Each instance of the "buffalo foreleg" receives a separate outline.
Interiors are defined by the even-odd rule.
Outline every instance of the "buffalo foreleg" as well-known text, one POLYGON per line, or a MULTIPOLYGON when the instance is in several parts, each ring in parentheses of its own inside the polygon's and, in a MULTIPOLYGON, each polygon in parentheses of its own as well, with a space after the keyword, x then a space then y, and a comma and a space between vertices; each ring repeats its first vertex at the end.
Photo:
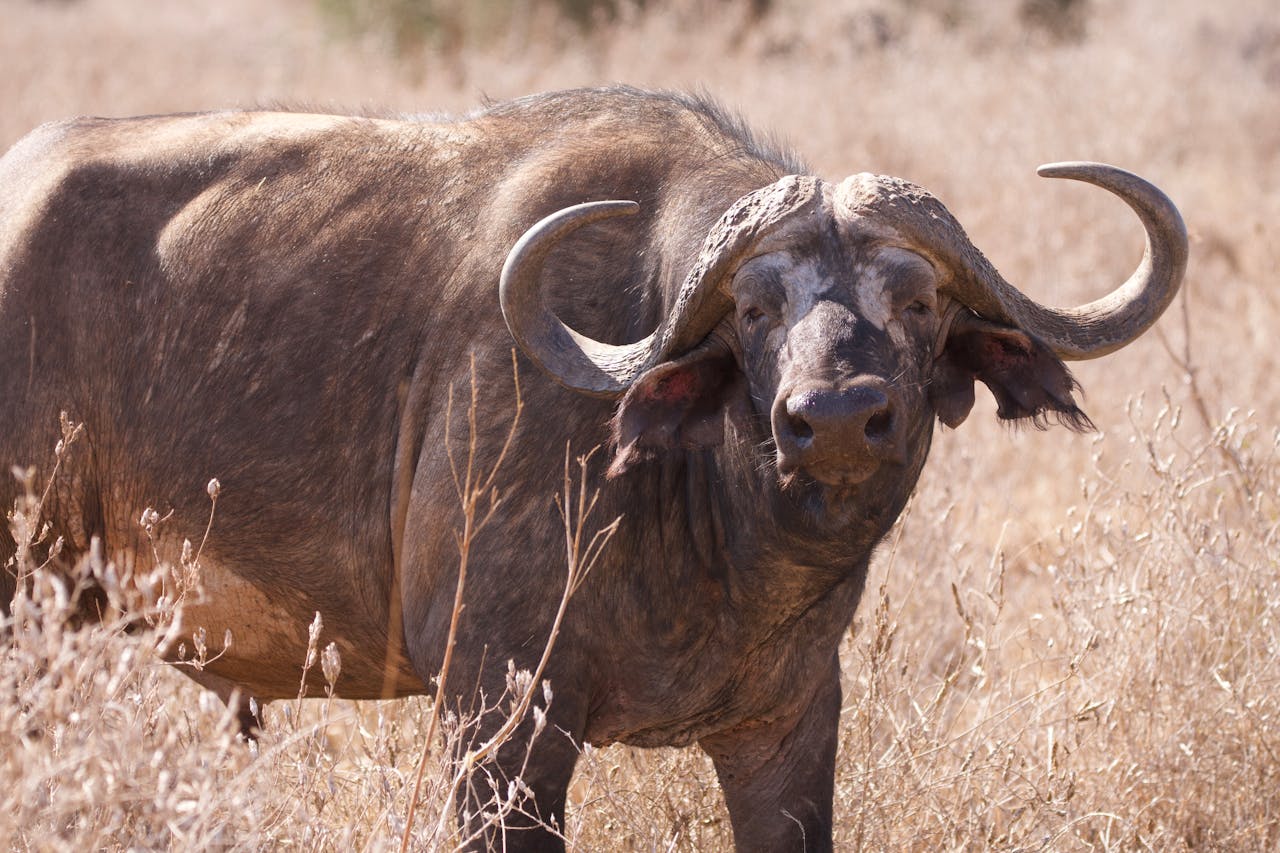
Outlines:
MULTIPOLYGON (((579 748, 567 733, 570 729, 548 719, 545 725, 537 726, 531 714, 496 754, 473 767, 456 801, 460 825, 467 839, 466 848, 474 850, 540 851, 564 851, 563 833, 567 795, 579 748)), ((488 726, 483 726, 475 743, 492 735, 488 726)))
POLYGON ((837 731, 841 697, 837 663, 835 659, 809 702, 790 716, 765 723, 753 721, 702 739, 699 744, 712 757, 730 814, 737 851, 769 851, 782 850, 831 851, 832 847, 832 814, 837 731))

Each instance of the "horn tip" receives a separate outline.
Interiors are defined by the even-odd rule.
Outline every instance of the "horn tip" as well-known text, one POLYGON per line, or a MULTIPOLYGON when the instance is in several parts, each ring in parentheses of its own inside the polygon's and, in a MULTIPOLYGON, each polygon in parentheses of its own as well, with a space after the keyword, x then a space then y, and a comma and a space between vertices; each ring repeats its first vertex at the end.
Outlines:
POLYGON ((590 203, 598 206, 598 209, 607 210, 614 214, 621 215, 633 215, 640 211, 640 204, 632 200, 609 200, 600 202, 590 203))
POLYGON ((1126 171, 1110 165, 1091 161, 1062 161, 1040 165, 1036 171, 1039 176, 1049 178, 1081 179, 1088 180, 1092 177, 1105 174, 1128 174, 1126 171))

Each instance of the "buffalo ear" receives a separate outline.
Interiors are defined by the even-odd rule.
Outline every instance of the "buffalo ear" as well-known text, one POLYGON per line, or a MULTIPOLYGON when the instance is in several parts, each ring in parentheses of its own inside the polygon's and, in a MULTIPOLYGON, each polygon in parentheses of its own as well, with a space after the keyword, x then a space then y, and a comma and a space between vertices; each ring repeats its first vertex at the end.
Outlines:
POLYGON ((1016 328, 987 321, 962 308, 951 326, 943 351, 935 363, 929 390, 930 400, 941 422, 953 429, 965 420, 974 402, 974 380, 981 380, 997 400, 999 418, 1008 421, 1027 419, 1040 429, 1054 420, 1076 431, 1092 430, 1093 424, 1075 402, 1072 392, 1079 387, 1063 362, 1038 339, 1016 328))
POLYGON ((724 421, 727 408, 746 404, 746 381, 731 349, 719 340, 712 338, 678 359, 661 363, 641 374, 624 395, 613 421, 614 458, 608 473, 611 478, 625 473, 636 465, 676 448, 697 449, 718 446, 723 442, 724 421))

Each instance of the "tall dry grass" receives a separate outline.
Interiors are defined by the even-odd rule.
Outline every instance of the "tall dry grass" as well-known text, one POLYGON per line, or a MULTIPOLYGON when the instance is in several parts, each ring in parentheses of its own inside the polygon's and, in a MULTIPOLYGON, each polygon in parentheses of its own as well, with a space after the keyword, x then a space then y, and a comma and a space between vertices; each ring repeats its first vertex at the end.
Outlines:
MULTIPOLYGON (((0 0, 0 146, 44 120, 78 113, 123 114, 288 101, 330 109, 467 110, 482 98, 616 80, 642 85, 707 89, 786 138, 826 176, 865 170, 903 175, 937 191, 1005 275, 1045 302, 1066 304, 1097 296, 1127 274, 1141 251, 1137 225, 1122 206, 1091 189, 1036 180, 1035 164, 1073 157, 1111 161, 1150 176, 1182 206, 1193 240, 1185 291, 1157 330, 1118 355, 1076 366, 1098 434, 1005 432, 983 401, 961 429, 940 433, 916 498, 880 553, 842 655, 846 681, 836 799, 837 841, 849 849, 1270 850, 1280 846, 1280 607, 1277 354, 1280 187, 1280 14, 1269 0, 1090 2, 1080 39, 1063 38, 1027 20, 1016 0, 834 0, 821 6, 783 0, 759 23, 721 3, 684 0, 609 24, 590 37, 535 8, 519 27, 447 54, 393 55, 377 33, 352 41, 331 31, 309 3, 148 4, 137 0, 89 0, 76 4, 0 0)), ((294 844, 316 849, 398 848, 431 710, 428 700, 361 704, 316 700, 267 706, 265 734, 254 750, 233 741, 233 722, 218 704, 157 659, 164 613, 71 628, 59 617, 75 587, 41 579, 9 628, 0 676, 0 833, 20 849, 270 847, 294 844)), ((565 834, 580 849, 724 849, 730 829, 707 761, 693 751, 584 750, 565 834)), ((446 778, 440 751, 428 756, 427 778, 446 778)))

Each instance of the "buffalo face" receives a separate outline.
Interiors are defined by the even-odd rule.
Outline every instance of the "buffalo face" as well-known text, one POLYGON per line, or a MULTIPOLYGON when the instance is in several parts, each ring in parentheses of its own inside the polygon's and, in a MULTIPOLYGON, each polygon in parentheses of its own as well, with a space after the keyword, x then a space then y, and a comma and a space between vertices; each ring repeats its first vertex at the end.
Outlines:
POLYGON ((613 477, 669 450, 706 448, 723 443, 727 415, 737 435, 765 447, 784 489, 818 488, 826 495, 873 505, 876 497, 911 489, 926 455, 934 416, 952 428, 963 422, 973 405, 976 381, 989 386, 1003 420, 1060 421, 1077 430, 1091 426, 1072 398, 1075 383, 1062 360, 1099 357, 1123 346, 1151 325, 1172 299, 1186 262, 1186 231, 1172 203, 1157 188, 1128 172, 1099 164, 1071 163, 1041 168, 1042 174, 1092 182, 1118 195, 1139 215, 1148 236, 1144 260, 1129 280, 1101 299, 1072 309, 1046 308, 1027 298, 998 274, 939 200, 918 186, 896 178, 858 174, 836 185, 808 176, 790 176, 740 197, 715 223, 658 328, 641 341, 620 346, 592 340, 566 327, 544 303, 538 278, 548 253, 567 235, 595 220, 636 212, 633 202, 588 203, 560 211, 529 229, 509 254, 500 285, 504 316, 520 347, 558 382, 581 393, 622 398, 614 422, 613 477))
POLYGON ((932 259, 934 251, 879 223, 831 214, 830 202, 816 215, 795 217, 770 231, 733 270, 726 289, 731 300, 725 317, 703 343, 684 356, 661 363, 640 375, 626 392, 615 421, 615 475, 668 450, 721 444, 724 413, 737 420, 737 429, 762 449, 762 466, 775 468, 780 487, 793 492, 820 490, 826 507, 851 500, 866 507, 912 486, 928 452, 934 416, 953 428, 965 419, 974 400, 974 381, 984 381, 996 395, 1003 419, 1059 417, 1077 428, 1089 423, 1072 400, 1073 379, 1061 361, 1039 340, 1010 326, 982 321, 946 294, 945 284, 952 272, 932 259))
POLYGON ((831 489, 844 490, 870 479, 883 466, 900 466, 926 452, 931 415, 926 390, 938 328, 936 276, 929 262, 909 250, 873 242, 823 241, 816 234, 805 246, 762 254, 745 262, 733 279, 736 326, 753 409, 767 417, 773 442, 777 469, 784 483, 805 477, 831 489))

